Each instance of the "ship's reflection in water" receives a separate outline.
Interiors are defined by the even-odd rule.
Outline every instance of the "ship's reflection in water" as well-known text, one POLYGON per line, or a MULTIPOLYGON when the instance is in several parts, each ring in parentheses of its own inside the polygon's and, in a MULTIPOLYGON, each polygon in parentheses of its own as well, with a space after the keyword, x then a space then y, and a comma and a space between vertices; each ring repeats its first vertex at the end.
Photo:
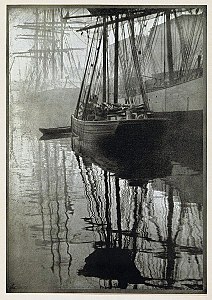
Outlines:
POLYGON ((202 257, 202 205, 201 188, 202 178, 198 173, 187 169, 176 163, 172 163, 158 150, 149 156, 145 155, 126 161, 122 160, 110 161, 101 160, 101 156, 97 155, 100 167, 94 163, 96 160, 85 157, 76 156, 84 185, 88 204, 89 217, 84 219, 87 225, 85 229, 95 233, 94 251, 85 258, 85 264, 78 274, 88 277, 95 277, 101 279, 100 284, 102 288, 131 289, 170 289, 174 290, 181 289, 202 289, 202 268, 203 264, 202 257), (185 184, 185 180, 190 181, 191 188, 195 182, 193 193, 185 184), (198 177, 199 193, 195 189, 198 177))
POLYGON ((134 157, 130 159, 109 158, 100 153, 89 151, 85 153, 76 139, 71 148, 71 139, 39 140, 31 135, 19 136, 17 127, 11 143, 9 218, 9 282, 11 291, 31 291, 44 292, 84 290, 120 289, 163 292, 165 290, 197 292, 203 290, 203 181, 202 172, 182 165, 159 151, 134 157))

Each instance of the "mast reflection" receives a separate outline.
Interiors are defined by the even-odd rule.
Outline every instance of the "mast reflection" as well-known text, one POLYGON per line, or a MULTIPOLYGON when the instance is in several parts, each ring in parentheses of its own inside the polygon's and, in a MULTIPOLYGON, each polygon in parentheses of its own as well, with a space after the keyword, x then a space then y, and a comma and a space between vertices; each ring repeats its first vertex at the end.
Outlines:
POLYGON ((42 224, 42 235, 40 245, 48 247, 51 258, 49 267, 57 278, 59 289, 72 289, 77 278, 80 286, 86 289, 87 281, 98 285, 100 289, 134 289, 143 290, 147 289, 192 290, 203 290, 203 257, 202 253, 203 245, 202 220, 203 206, 200 190, 202 175, 195 172, 172 161, 158 149, 147 154, 140 153, 131 159, 117 156, 108 156, 104 152, 94 151, 73 145, 73 152, 68 142, 56 141, 40 141, 39 151, 40 155, 40 213, 42 224))
POLYGON ((168 158, 163 155, 163 160, 161 160, 161 152, 153 153, 149 160, 147 156, 125 161, 119 158, 112 159, 97 153, 98 160, 88 156, 90 152, 86 150, 86 156, 79 147, 75 152, 90 208, 89 217, 84 221, 90 225, 86 229, 97 233, 93 252, 85 258, 85 264, 78 274, 87 277, 96 277, 100 279, 102 288, 135 289, 155 288, 166 289, 182 289, 182 285, 187 289, 202 289, 202 270, 203 266, 202 259, 202 222, 201 217, 202 203, 190 203, 183 197, 170 179, 173 171, 173 166, 168 158))

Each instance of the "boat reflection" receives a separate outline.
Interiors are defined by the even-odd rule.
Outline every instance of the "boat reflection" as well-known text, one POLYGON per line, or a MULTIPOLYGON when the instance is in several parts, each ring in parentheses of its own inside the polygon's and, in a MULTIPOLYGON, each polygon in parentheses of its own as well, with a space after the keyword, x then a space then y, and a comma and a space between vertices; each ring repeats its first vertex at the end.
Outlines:
POLYGON ((125 151, 117 153, 115 152, 111 153, 111 149, 113 149, 113 145, 112 143, 109 153, 107 148, 100 146, 94 143, 87 143, 85 146, 78 138, 72 137, 72 146, 73 150, 77 156, 81 156, 83 159, 83 163, 87 166, 91 166, 93 163, 97 165, 102 169, 110 172, 115 174, 115 176, 123 179, 127 179, 132 185, 139 185, 151 179, 164 177, 170 175, 172 170, 172 165, 169 156, 165 153, 161 147, 153 148, 147 152, 143 151, 143 148, 137 148, 139 147, 133 149, 133 154, 125 151))
MULTIPOLYGON (((40 173, 40 212, 42 223, 42 237, 36 240, 37 246, 49 249, 51 256, 51 272, 58 277, 58 289, 63 290, 88 289, 92 287, 102 289, 179 290, 199 291, 203 290, 203 227, 202 175, 173 161, 158 149, 148 154, 126 159, 122 157, 109 157, 103 152, 88 147, 84 150, 75 139, 71 149, 69 140, 62 140, 39 141, 40 173), (91 281, 83 280, 89 277, 91 281)), ((35 235, 37 228, 31 227, 35 235)))
MULTIPOLYGON (((80 148, 81 153, 77 152, 75 147, 76 156, 84 185, 89 206, 89 217, 84 219, 85 223, 85 229, 95 233, 94 251, 85 258, 85 266, 79 270, 79 274, 88 277, 96 277, 100 279, 102 288, 135 289, 157 288, 164 289, 188 289, 199 290, 203 289, 202 276, 203 269, 202 252, 202 203, 201 199, 186 200, 175 186, 172 174, 173 168, 176 174, 176 166, 171 164, 170 160, 160 153, 152 153, 153 155, 136 157, 126 161, 122 159, 109 159, 100 153, 95 153, 96 160, 88 156, 89 150, 80 148)), ((193 179, 196 172, 188 171, 184 177, 193 174, 193 179)), ((89 153, 93 156, 94 151, 89 153)))

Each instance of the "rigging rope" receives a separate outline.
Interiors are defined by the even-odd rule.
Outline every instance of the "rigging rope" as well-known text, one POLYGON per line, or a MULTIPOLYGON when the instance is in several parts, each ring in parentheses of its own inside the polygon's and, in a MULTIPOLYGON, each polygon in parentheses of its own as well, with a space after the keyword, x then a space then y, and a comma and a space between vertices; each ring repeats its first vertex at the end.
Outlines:
POLYGON ((135 44, 134 27, 134 22, 133 20, 129 20, 128 23, 129 23, 130 31, 130 39, 132 55, 134 63, 134 66, 136 71, 136 75, 139 81, 139 86, 140 90, 143 100, 146 109, 149 110, 149 105, 144 85, 143 80, 141 73, 140 67, 138 59, 137 52, 135 44))
POLYGON ((87 62, 85 68, 84 75, 81 86, 79 95, 78 100, 77 106, 75 112, 75 117, 78 117, 79 110, 81 102, 83 103, 85 101, 82 99, 82 95, 84 91, 85 89, 86 91, 85 85, 86 81, 87 71, 89 67, 91 57, 92 53, 92 49, 93 49, 92 47, 95 39, 94 38, 94 37, 96 33, 96 29, 95 29, 92 39, 90 47, 90 50, 88 55, 87 62))

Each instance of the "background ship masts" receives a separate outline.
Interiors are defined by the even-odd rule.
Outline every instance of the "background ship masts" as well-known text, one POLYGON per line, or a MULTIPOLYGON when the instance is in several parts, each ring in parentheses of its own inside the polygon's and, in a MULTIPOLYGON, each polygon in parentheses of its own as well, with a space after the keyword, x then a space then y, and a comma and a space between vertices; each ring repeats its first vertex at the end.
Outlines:
MULTIPOLYGON (((36 91, 38 90, 47 89, 47 86, 51 87, 60 87, 64 86, 64 77, 67 84, 67 77, 71 83, 77 80, 81 82, 81 68, 83 61, 79 65, 77 50, 81 51, 85 50, 85 46, 73 47, 70 46, 74 41, 79 38, 75 32, 73 35, 73 29, 77 29, 85 23, 84 20, 73 21, 68 24, 63 19, 63 12, 61 8, 42 8, 36 7, 32 12, 31 18, 35 20, 26 21, 22 24, 18 24, 14 26, 18 31, 23 30, 23 33, 17 35, 17 40, 29 40, 30 49, 26 50, 13 52, 14 57, 27 58, 31 58, 31 64, 27 62, 28 70, 31 74, 26 74, 26 82, 31 76, 30 89, 34 85, 36 91)), ((84 43, 84 38, 81 38, 80 44, 84 43)), ((81 58, 84 58, 84 54, 82 54, 81 58)))

